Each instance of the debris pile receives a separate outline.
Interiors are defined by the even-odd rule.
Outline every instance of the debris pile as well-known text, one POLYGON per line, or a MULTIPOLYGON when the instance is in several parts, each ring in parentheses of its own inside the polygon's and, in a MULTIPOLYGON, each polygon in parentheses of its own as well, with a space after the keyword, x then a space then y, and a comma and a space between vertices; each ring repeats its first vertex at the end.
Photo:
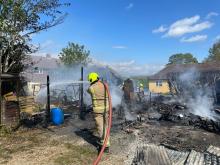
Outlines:
MULTIPOLYGON (((145 107, 137 111, 136 112, 136 116, 137 120, 131 121, 126 121, 124 122, 122 127, 125 128, 129 128, 134 127, 141 124, 141 123, 148 122, 153 120, 160 121, 168 121, 170 122, 178 125, 193 126, 196 128, 200 128, 205 130, 208 131, 220 134, 220 126, 219 117, 220 117, 218 113, 212 112, 216 114, 215 115, 216 120, 215 120, 208 118, 203 117, 190 113, 189 109, 184 105, 182 105, 179 103, 166 104, 161 102, 155 101, 149 105, 149 103, 144 106, 141 107, 145 107)), ((134 114, 134 112, 131 113, 134 114)))

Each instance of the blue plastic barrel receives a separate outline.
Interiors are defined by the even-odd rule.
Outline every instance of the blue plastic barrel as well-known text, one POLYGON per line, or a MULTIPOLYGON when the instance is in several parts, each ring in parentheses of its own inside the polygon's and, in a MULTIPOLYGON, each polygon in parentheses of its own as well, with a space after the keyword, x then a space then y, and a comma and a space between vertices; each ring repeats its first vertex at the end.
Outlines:
POLYGON ((51 111, 51 119, 53 124, 56 125, 60 125, 64 123, 64 114, 61 108, 52 108, 51 111))

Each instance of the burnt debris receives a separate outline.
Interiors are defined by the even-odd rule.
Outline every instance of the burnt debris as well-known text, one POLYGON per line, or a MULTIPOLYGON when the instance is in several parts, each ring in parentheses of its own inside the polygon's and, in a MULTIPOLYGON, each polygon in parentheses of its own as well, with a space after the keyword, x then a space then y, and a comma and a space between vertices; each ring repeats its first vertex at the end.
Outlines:
POLYGON ((213 118, 203 117, 191 113, 188 107, 177 102, 168 104, 169 103, 165 103, 157 101, 152 101, 149 106, 149 103, 143 103, 143 105, 137 107, 139 107, 139 108, 129 112, 133 116, 133 118, 137 120, 130 120, 125 117, 125 121, 122 125, 123 129, 125 128, 129 128, 136 127, 137 125, 141 126, 141 123, 148 122, 153 120, 160 121, 166 121, 179 125, 189 126, 193 126, 196 128, 204 129, 204 130, 220 134, 220 115, 218 111, 218 108, 213 109, 212 114, 213 114, 213 118))

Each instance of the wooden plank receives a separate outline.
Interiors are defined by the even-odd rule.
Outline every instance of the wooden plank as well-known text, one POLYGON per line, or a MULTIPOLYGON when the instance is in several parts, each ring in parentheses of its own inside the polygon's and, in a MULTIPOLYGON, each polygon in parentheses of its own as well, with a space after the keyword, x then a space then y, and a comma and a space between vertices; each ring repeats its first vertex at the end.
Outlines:
POLYGON ((19 103, 21 111, 22 112, 30 113, 31 114, 35 112, 36 108, 38 108, 38 105, 36 104, 33 96, 22 96, 24 97, 19 97, 19 103))

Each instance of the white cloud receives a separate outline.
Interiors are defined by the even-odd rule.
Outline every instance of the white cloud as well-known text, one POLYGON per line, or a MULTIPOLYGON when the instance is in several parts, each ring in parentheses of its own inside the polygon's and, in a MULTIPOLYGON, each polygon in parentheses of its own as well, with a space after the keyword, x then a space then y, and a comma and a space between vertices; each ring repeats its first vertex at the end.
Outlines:
POLYGON ((137 64, 138 63, 131 61, 133 62, 121 63, 115 63, 110 65, 110 67, 111 67, 117 71, 117 72, 122 74, 123 75, 129 76, 140 75, 151 75, 157 72, 163 68, 164 67, 163 65, 153 64, 147 64, 143 65, 137 64))
POLYGON ((154 74, 160 70, 164 67, 164 65, 158 64, 149 64, 141 65, 137 63, 133 60, 123 62, 113 63, 109 63, 101 61, 100 61, 93 59, 93 64, 95 65, 104 66, 108 66, 115 70, 116 71, 120 74, 124 76, 144 75, 150 75, 154 74))
POLYGON ((129 3, 125 8, 125 9, 129 10, 133 8, 134 6, 134 4, 133 3, 129 3))
POLYGON ((197 35, 187 38, 184 37, 179 41, 184 42, 189 42, 187 43, 196 42, 205 41, 207 39, 207 35, 197 35))
POLYGON ((214 25, 210 22, 208 21, 200 22, 199 24, 200 16, 198 15, 188 18, 185 18, 177 21, 170 25, 168 32, 162 37, 179 37, 184 35, 185 34, 190 33, 199 32, 212 27, 214 25))
POLYGON ((218 40, 220 40, 220 35, 217 35, 215 38, 216 42, 218 40))
POLYGON ((162 25, 158 28, 153 30, 152 33, 161 33, 167 31, 167 28, 162 25))
POLYGON ((40 47, 42 49, 46 49, 51 47, 55 45, 54 41, 50 40, 47 40, 41 44, 40 47))
POLYGON ((218 16, 219 14, 215 12, 210 12, 210 14, 209 12, 205 18, 208 19, 209 19, 214 16, 218 16))
POLYGON ((122 45, 116 45, 111 47, 114 49, 127 49, 127 47, 122 45))

